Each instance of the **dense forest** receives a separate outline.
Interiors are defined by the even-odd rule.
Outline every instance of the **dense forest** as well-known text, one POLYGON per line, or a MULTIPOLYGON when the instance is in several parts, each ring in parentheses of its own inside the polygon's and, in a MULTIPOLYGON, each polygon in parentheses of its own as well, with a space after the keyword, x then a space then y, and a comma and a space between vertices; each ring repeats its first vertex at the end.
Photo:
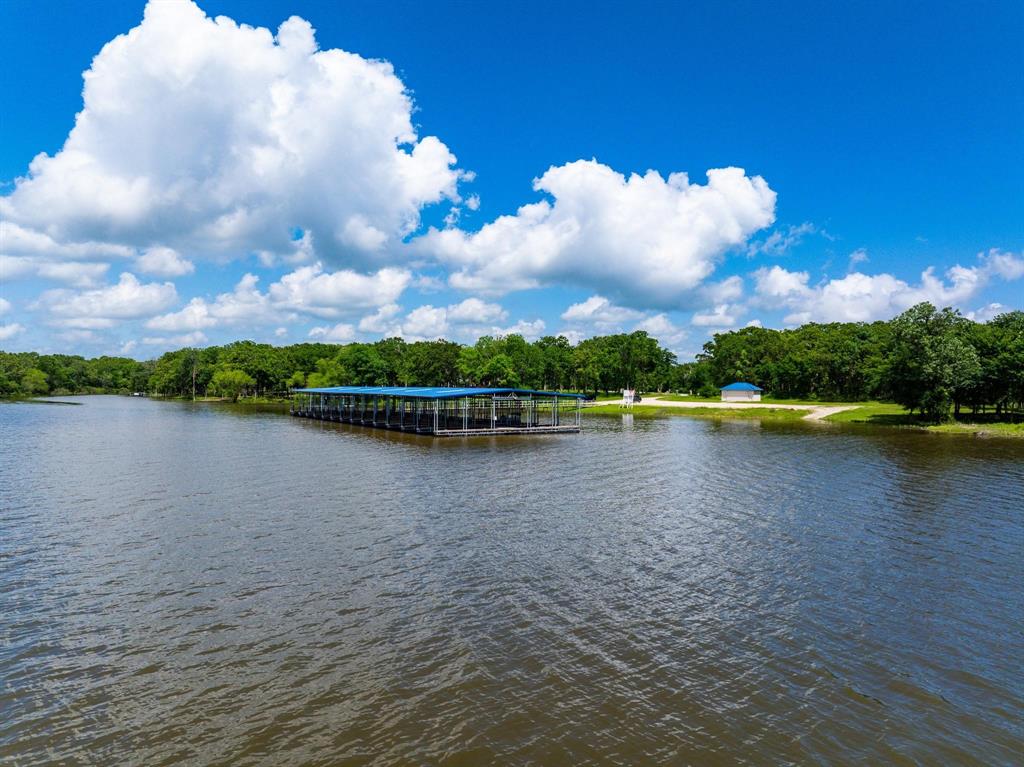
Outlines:
POLYGON ((301 386, 358 385, 485 385, 598 392, 634 387, 642 391, 678 391, 715 397, 718 387, 740 379, 755 383, 777 398, 854 401, 873 399, 893 401, 934 420, 943 420, 965 407, 1007 416, 1021 413, 1024 396, 1024 312, 1009 312, 985 323, 973 322, 951 309, 938 310, 925 302, 888 322, 811 324, 783 331, 754 327, 714 335, 694 361, 679 364, 674 355, 643 331, 591 338, 572 346, 565 337, 548 336, 531 343, 516 334, 500 338, 483 337, 471 346, 443 340, 408 343, 399 338, 343 345, 308 343, 279 347, 246 341, 200 349, 185 348, 145 362, 115 357, 84 358, 79 356, 0 352, 0 396, 141 391, 163 396, 278 396, 301 386))
POLYGON ((889 400, 938 421, 967 406, 977 413, 990 409, 998 414, 1021 410, 1024 402, 1024 312, 1008 312, 986 323, 973 322, 951 309, 936 310, 931 304, 921 303, 888 322, 809 324, 783 332, 753 327, 714 336, 694 363, 684 364, 677 376, 680 389, 712 394, 723 381, 748 380, 761 386, 774 397, 840 401, 889 400))

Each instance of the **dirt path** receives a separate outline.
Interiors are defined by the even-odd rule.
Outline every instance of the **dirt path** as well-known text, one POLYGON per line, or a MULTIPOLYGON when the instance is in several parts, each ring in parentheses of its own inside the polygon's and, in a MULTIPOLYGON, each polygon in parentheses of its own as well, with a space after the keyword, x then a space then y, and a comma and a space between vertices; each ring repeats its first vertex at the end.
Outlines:
MULTIPOLYGON (((755 403, 684 401, 663 400, 656 397, 649 397, 645 396, 639 406, 654 405, 661 407, 702 408, 743 410, 764 408, 809 411, 802 420, 821 420, 833 414, 858 407, 858 405, 833 406, 799 405, 791 404, 755 403)), ((622 400, 606 400, 594 403, 596 405, 620 405, 624 404, 622 400)))
POLYGON ((847 405, 845 406, 815 406, 812 412, 802 418, 805 420, 821 420, 833 414, 849 410, 855 409, 860 406, 854 405, 847 405))

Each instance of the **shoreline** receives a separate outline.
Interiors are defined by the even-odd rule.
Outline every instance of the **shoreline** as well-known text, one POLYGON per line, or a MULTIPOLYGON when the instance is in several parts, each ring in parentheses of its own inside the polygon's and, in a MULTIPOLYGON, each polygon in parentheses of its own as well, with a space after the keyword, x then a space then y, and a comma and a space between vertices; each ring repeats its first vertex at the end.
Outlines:
POLYGON ((822 424, 851 424, 914 430, 922 433, 964 435, 986 438, 1024 439, 1024 423, 999 422, 989 423, 956 422, 941 424, 928 424, 884 419, 910 418, 905 412, 895 413, 898 406, 882 403, 856 403, 824 405, 768 402, 738 403, 694 400, 675 400, 656 397, 645 397, 643 401, 629 410, 624 409, 624 400, 606 400, 584 405, 583 415, 600 416, 622 415, 632 413, 643 418, 678 417, 733 419, 759 418, 776 421, 807 421, 822 424), (857 410, 862 410, 864 418, 858 418, 857 410), (891 411, 880 414, 872 411, 891 411))
MULTIPOLYGON (((819 405, 763 402, 749 403, 710 401, 693 401, 662 399, 661 397, 646 397, 637 407, 648 406, 666 408, 733 410, 782 410, 801 411, 806 414, 800 417, 804 420, 821 420, 837 413, 858 408, 859 404, 835 405, 819 405)), ((624 406, 624 400, 600 401, 594 405, 585 405, 584 409, 591 409, 596 406, 624 406)))
MULTIPOLYGON (((660 396, 649 396, 630 410, 625 410, 623 399, 609 399, 583 404, 582 416, 611 416, 631 414, 642 418, 683 417, 714 419, 759 419, 775 421, 803 421, 830 425, 843 424, 912 430, 922 433, 956 435, 989 438, 1024 439, 1024 422, 1016 423, 1001 421, 986 423, 973 423, 962 421, 934 424, 912 422, 909 415, 893 403, 834 403, 822 404, 766 401, 743 403, 662 398, 679 396, 669 394, 660 396)), ((261 397, 240 398, 236 403, 227 398, 205 396, 194 399, 171 395, 147 395, 146 399, 168 402, 197 403, 279 411, 289 407, 290 399, 261 397)), ((0 403, 12 404, 21 403, 75 406, 81 404, 46 397, 111 396, 131 396, 123 393, 82 393, 25 397, 0 397, 0 403)))

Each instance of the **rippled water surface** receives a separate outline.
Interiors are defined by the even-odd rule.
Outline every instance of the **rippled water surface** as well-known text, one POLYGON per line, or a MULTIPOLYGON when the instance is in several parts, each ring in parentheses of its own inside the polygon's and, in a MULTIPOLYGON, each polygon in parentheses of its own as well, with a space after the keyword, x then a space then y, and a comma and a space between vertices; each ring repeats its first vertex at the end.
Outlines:
POLYGON ((799 424, 587 418, 582 435, 437 440, 215 406, 90 396, 77 405, 0 405, 0 760, 12 764, 522 764, 1013 763, 1024 749, 1024 442, 799 424))

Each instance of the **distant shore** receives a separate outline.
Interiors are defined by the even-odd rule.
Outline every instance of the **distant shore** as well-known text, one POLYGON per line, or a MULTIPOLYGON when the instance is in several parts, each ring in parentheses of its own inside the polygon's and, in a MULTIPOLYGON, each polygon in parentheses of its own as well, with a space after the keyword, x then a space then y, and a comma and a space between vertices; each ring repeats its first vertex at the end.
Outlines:
POLYGON ((640 404, 626 410, 622 399, 601 400, 584 408, 584 415, 621 415, 630 413, 635 416, 647 418, 681 416, 720 419, 758 419, 778 421, 813 421, 829 423, 852 423, 904 428, 928 432, 971 435, 981 437, 1001 437, 1024 438, 1024 423, 956 421, 942 424, 929 424, 908 413, 900 406, 893 403, 870 402, 828 403, 805 401, 780 401, 767 398, 759 402, 744 403, 726 402, 704 398, 670 394, 644 396, 640 404))
MULTIPOLYGON (((970 412, 951 422, 938 424, 926 422, 894 403, 875 402, 819 402, 765 398, 758 402, 738 403, 686 395, 666 393, 645 395, 640 403, 626 410, 622 398, 601 397, 595 402, 584 404, 583 416, 619 416, 627 414, 643 418, 653 418, 678 416, 713 419, 755 419, 777 421, 861 424, 945 434, 961 434, 979 437, 1003 437, 1024 439, 1024 422, 995 421, 993 414, 982 414, 979 420, 970 412)), ((291 401, 290 397, 241 397, 234 402, 229 398, 209 396, 192 397, 173 395, 145 395, 149 399, 171 402, 192 402, 279 411, 287 409, 291 401)), ((24 396, 0 397, 0 403, 25 403, 74 405, 79 403, 56 400, 49 397, 86 396, 131 396, 125 392, 109 393, 53 394, 36 397, 24 396)))

